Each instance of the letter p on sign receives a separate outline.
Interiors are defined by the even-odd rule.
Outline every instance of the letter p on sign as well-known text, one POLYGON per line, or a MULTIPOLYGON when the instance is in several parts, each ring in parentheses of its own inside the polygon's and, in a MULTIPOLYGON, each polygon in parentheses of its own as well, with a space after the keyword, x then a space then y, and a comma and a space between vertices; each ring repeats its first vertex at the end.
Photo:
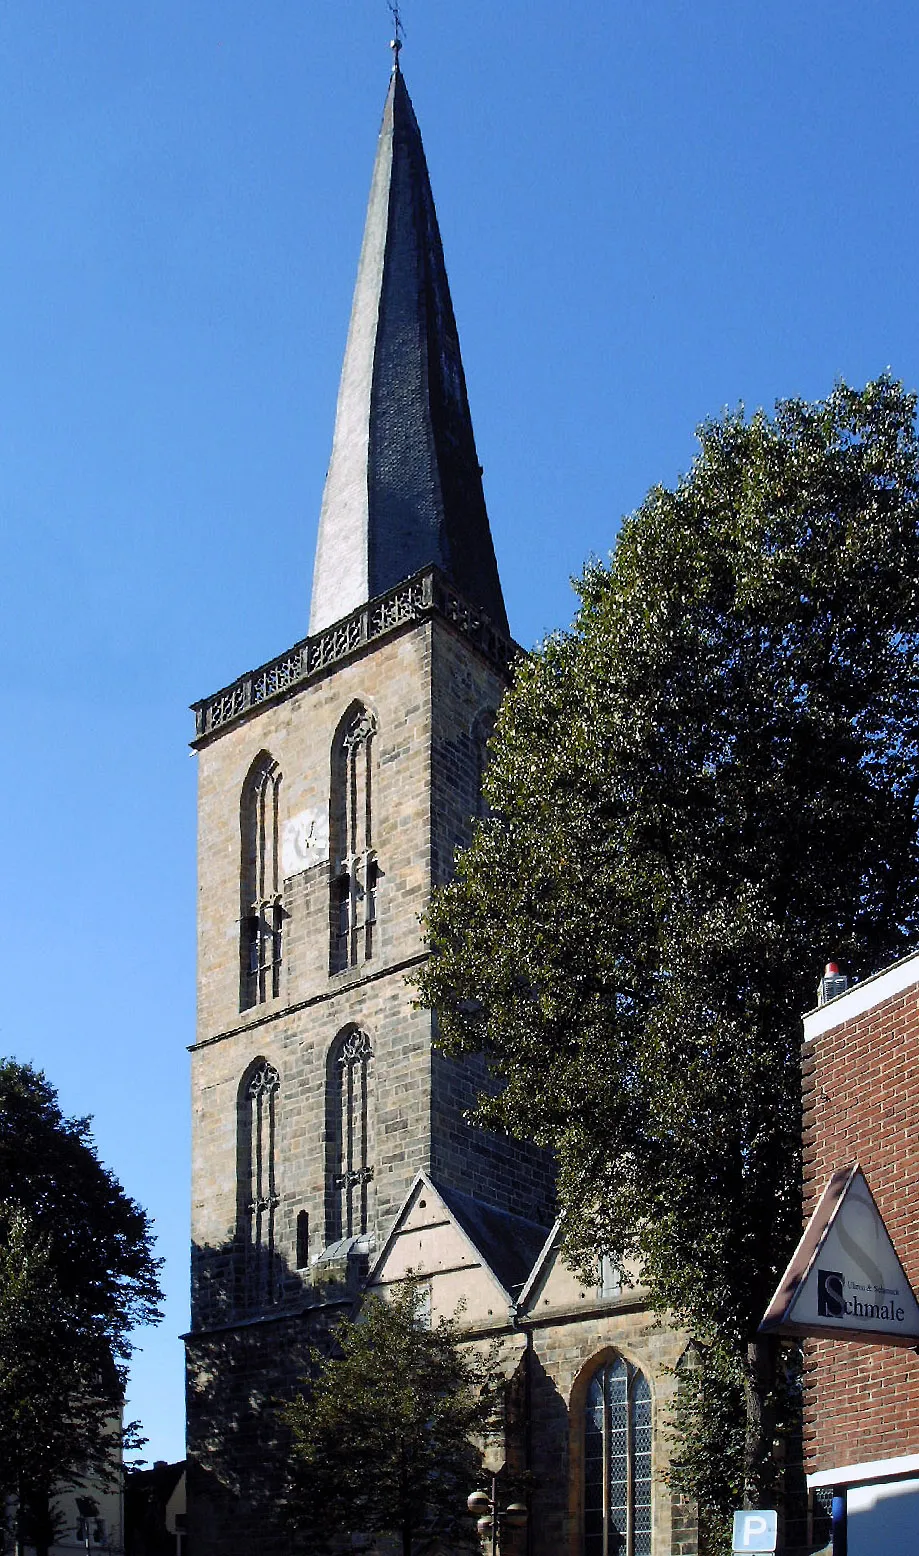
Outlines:
POLYGON ((777 1513, 773 1510, 743 1510, 734 1513, 733 1538, 733 1553, 771 1553, 776 1550, 777 1536, 777 1513))

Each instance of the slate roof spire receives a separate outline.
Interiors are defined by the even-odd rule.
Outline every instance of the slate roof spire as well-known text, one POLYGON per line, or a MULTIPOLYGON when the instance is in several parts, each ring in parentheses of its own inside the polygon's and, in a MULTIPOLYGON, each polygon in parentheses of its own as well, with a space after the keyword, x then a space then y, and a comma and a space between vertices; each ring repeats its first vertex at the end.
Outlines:
POLYGON ((394 62, 376 156, 338 400, 332 451, 323 497, 314 572, 310 633, 315 633, 434 562, 469 603, 480 607, 505 634, 507 621, 489 527, 441 241, 420 132, 394 49, 394 62))

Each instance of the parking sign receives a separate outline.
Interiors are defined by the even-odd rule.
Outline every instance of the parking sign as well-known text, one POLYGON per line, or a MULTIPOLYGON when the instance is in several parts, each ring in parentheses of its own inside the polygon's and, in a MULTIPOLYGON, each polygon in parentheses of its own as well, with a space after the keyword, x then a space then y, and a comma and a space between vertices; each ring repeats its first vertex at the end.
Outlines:
POLYGON ((733 1536, 733 1551, 736 1556, 740 1553, 772 1553, 776 1551, 777 1537, 777 1513, 773 1510, 743 1510, 734 1513, 733 1536))

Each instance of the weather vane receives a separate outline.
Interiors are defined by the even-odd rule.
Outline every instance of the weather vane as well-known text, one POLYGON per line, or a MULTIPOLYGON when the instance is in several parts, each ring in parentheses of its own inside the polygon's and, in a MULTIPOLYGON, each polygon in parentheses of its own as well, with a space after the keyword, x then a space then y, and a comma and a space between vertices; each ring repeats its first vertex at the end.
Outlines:
POLYGON ((392 16, 394 36, 390 46, 393 51, 394 60, 393 65, 394 73, 399 71, 399 56, 405 36, 405 31, 401 18, 399 0, 387 0, 388 8, 392 16))

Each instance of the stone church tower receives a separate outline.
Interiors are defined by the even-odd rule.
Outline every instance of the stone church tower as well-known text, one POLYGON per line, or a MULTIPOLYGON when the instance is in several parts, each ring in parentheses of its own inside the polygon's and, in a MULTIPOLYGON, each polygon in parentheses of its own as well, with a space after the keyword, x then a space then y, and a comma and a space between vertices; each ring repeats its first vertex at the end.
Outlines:
POLYGON ((492 1205, 538 1252, 551 1219, 552 1173, 541 1152, 471 1129, 464 1116, 484 1076, 473 1065, 450 1062, 434 1048, 431 1013, 412 1007, 411 974, 425 955, 418 918, 434 885, 445 880, 477 814, 485 746, 514 656, 490 534, 439 230, 419 131, 396 54, 377 151, 320 522, 308 638, 195 706, 199 768, 198 1030, 193 1052, 193 1292, 188 1354, 189 1535, 193 1554, 269 1552, 282 1468, 271 1456, 274 1405, 306 1371, 306 1352, 357 1293, 420 1171, 443 1189, 492 1205))
POLYGON ((187 1338, 189 1556, 280 1556, 290 1545, 275 1520, 285 1481, 276 1407, 307 1375, 309 1352, 366 1289, 380 1294, 408 1275, 424 1287, 433 1320, 464 1303, 464 1333, 499 1344, 508 1385, 505 1434, 495 1453, 529 1478, 531 1515, 525 1532, 509 1538, 508 1556, 694 1556, 695 1516, 667 1487, 668 1411, 686 1339, 649 1313, 639 1278, 624 1282, 599 1259, 594 1282, 565 1267, 558 1223, 551 1227, 552 1164, 536 1149, 472 1129, 464 1116, 487 1077, 480 1065, 449 1061, 435 1048, 431 1014, 412 1005, 411 978, 425 954, 418 918, 479 813, 485 747, 513 655, 486 512, 439 232, 418 128, 396 54, 375 164, 317 543, 309 637, 196 706, 199 786, 198 1036, 193 1051, 192 1329, 187 1338))

